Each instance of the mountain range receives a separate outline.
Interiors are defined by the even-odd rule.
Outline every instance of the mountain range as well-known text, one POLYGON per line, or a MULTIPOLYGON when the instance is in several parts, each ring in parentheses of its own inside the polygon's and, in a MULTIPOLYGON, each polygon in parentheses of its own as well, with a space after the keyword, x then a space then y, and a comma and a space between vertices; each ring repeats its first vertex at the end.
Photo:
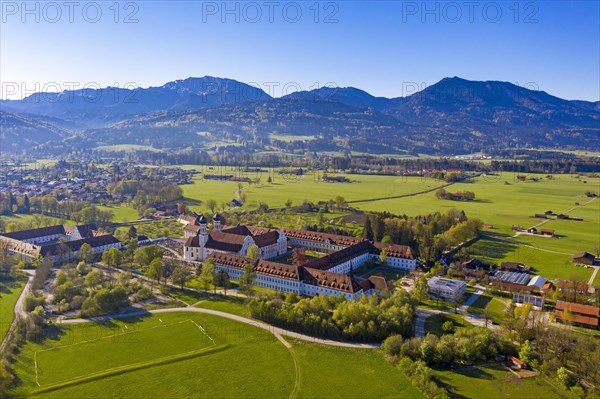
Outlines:
POLYGON ((128 89, 120 88, 86 89, 56 93, 37 93, 20 100, 4 100, 0 102, 1 150, 16 153, 31 149, 84 148, 129 144, 141 145, 159 149, 188 149, 209 150, 221 147, 244 151, 274 150, 287 152, 348 150, 365 153, 418 153, 445 155, 477 152, 489 148, 513 148, 518 147, 584 149, 598 150, 600 146, 600 102, 561 99, 541 91, 527 89, 507 82, 493 81, 470 81, 456 77, 447 78, 410 96, 393 98, 377 97, 357 88, 324 88, 293 93, 280 98, 273 98, 259 88, 230 79, 204 77, 173 81, 159 87, 128 89))

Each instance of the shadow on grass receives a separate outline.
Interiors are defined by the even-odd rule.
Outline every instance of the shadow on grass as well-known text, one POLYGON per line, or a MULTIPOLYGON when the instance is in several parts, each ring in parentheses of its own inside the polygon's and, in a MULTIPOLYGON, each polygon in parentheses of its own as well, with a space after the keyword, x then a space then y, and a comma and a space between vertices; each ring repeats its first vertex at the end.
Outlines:
POLYGON ((480 295, 476 300, 471 306, 471 307, 480 309, 484 309, 489 303, 492 299, 492 297, 484 295, 480 295))
POLYGON ((15 289, 20 289, 22 284, 27 281, 27 277, 22 275, 18 275, 17 277, 13 278, 9 276, 4 275, 0 275, 0 294, 9 294, 15 289))
MULTIPOLYGON (((456 399, 469 399, 466 396, 459 394, 454 391, 455 387, 452 385, 448 383, 443 381, 444 380, 436 376, 432 378, 432 379, 438 387, 442 388, 443 389, 448 393, 451 398, 456 399)), ((445 371, 447 370, 439 369, 441 371, 445 371)))
POLYGON ((480 367, 476 366, 462 366, 455 369, 454 372, 462 375, 466 377, 478 379, 493 380, 494 376, 484 370, 480 367))

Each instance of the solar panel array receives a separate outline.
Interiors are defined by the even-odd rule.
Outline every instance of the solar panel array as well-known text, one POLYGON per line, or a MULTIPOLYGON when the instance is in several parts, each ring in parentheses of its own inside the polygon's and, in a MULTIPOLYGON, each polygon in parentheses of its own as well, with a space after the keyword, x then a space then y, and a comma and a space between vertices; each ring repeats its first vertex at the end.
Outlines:
POLYGON ((517 284, 521 285, 525 285, 529 282, 530 278, 529 274, 525 273, 515 272, 506 272, 496 276, 496 278, 501 280, 503 282, 517 284))

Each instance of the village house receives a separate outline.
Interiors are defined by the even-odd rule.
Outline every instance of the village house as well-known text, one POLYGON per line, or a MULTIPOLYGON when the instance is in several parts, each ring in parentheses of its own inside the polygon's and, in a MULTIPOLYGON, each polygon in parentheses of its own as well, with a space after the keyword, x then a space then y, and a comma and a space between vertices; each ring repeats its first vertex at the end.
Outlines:
POLYGON ((600 264, 600 259, 596 259, 595 256, 590 253, 586 252, 579 252, 581 253, 574 254, 572 258, 573 258, 573 263, 578 264, 591 265, 600 264))

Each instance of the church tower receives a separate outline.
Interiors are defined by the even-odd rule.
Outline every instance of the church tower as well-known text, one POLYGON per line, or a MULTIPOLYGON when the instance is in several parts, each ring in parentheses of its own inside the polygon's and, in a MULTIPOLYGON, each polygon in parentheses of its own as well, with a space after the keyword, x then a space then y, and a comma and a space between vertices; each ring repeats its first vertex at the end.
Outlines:
POLYGON ((213 230, 219 232, 222 230, 221 222, 222 218, 220 214, 218 213, 216 213, 213 218, 213 230))

